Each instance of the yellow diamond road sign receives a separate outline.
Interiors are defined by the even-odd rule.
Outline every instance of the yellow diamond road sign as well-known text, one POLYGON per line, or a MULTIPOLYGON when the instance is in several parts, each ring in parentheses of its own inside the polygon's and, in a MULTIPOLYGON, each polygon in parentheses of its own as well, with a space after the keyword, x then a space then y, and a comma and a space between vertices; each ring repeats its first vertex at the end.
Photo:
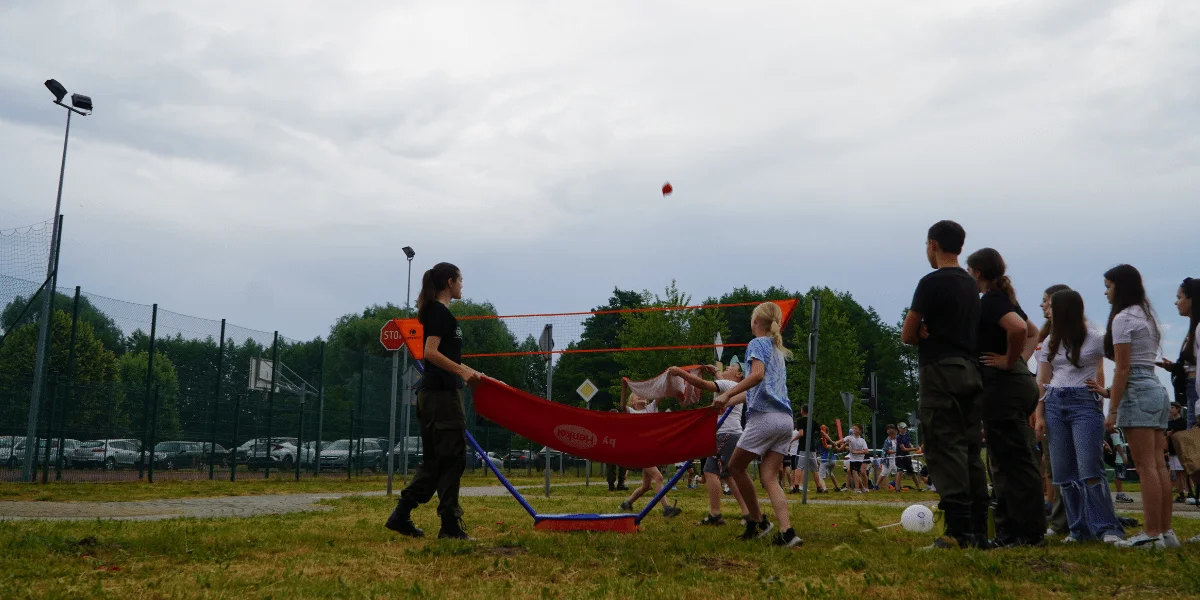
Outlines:
POLYGON ((589 402, 598 392, 599 390, 596 385, 591 382, 590 379, 586 379, 577 389, 577 393, 585 400, 585 403, 589 402))

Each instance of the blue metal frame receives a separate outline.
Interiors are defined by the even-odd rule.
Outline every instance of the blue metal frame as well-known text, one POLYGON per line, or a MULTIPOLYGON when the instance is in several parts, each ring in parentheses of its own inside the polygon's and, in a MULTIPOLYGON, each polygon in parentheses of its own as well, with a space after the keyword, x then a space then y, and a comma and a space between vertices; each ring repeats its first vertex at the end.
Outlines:
MULTIPOLYGON (((679 469, 667 484, 666 483, 641 512, 637 516, 635 522, 639 524, 648 514, 677 483, 682 476, 686 473, 686 469, 679 469)), ((730 406, 725 412, 718 421, 717 429, 718 431, 735 407, 730 406)))

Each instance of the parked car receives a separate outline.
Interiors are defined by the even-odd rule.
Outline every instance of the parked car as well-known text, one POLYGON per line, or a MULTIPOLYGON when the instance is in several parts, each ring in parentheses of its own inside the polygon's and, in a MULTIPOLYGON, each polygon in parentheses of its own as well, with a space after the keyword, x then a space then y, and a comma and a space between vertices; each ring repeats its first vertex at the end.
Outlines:
POLYGON ((283 469, 292 467, 298 455, 296 438, 277 437, 269 438, 252 438, 239 446, 236 452, 236 461, 246 464, 248 468, 277 467, 283 469))
POLYGON ((388 454, 394 458, 395 464, 397 469, 401 468, 400 457, 407 451, 408 464, 410 469, 419 467, 423 459, 422 444, 422 439, 418 436, 409 436, 406 449, 404 440, 398 441, 394 448, 388 454))
POLYGON ((18 445, 24 445, 25 436, 5 436, 0 439, 0 462, 11 469, 15 462, 9 464, 13 457, 14 447, 18 445))
MULTIPOLYGON (((484 463, 482 455, 473 450, 468 450, 468 465, 477 468, 483 468, 487 466, 484 463)), ((498 453, 492 452, 486 452, 487 456, 497 468, 502 468, 504 464, 504 459, 498 453)))
POLYGON ((213 445, 209 442, 167 441, 156 444, 154 452, 165 454, 161 464, 165 469, 198 468, 206 466, 211 462, 223 466, 227 464, 229 451, 217 444, 213 452, 213 445))
MULTIPOLYGON (((563 452, 556 450, 550 449, 550 465, 552 470, 557 470, 561 467, 565 469, 570 467, 581 466, 584 464, 584 460, 568 454, 564 456, 563 452)), ((538 453, 536 458, 535 467, 539 470, 543 470, 546 462, 546 456, 547 448, 543 447, 538 453)))
POLYGON ((348 439, 338 440, 322 448, 320 463, 322 469, 346 469, 348 463, 366 468, 376 472, 380 471, 384 465, 384 453, 377 440, 372 438, 367 438, 353 444, 348 439), (361 447, 361 455, 358 453, 361 447))
POLYGON ((505 458, 504 463, 505 468, 512 469, 526 469, 534 466, 533 453, 528 450, 511 450, 505 458))
POLYGON ((89 466, 111 470, 126 467, 132 468, 137 466, 141 460, 140 444, 137 440, 120 439, 116 440, 95 440, 82 442, 79 447, 85 454, 77 457, 77 462, 82 466, 89 466))

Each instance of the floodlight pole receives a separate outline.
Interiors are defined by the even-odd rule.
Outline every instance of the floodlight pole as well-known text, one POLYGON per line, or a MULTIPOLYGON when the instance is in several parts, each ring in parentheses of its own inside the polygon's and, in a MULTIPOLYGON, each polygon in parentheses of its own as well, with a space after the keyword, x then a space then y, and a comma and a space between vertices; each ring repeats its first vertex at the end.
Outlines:
MULTIPOLYGON (((54 102, 67 110, 67 116, 53 224, 49 258, 41 311, 33 378, 27 424, 27 446, 32 439, 36 449, 36 434, 38 414, 42 397, 43 380, 47 369, 47 347, 49 343, 49 327, 51 320, 52 297, 57 291, 49 287, 56 278, 58 257, 58 248, 60 232, 59 221, 61 210, 61 202, 69 138, 69 133, 72 113, 77 113, 86 117, 88 113, 69 107, 58 100, 54 102)), ((24 466, 24 480, 33 481, 34 452, 27 451, 24 466)))
MULTIPOLYGON (((402 470, 404 482, 407 486, 408 466, 408 447, 407 442, 410 436, 411 428, 411 388, 409 384, 408 369, 409 354, 407 344, 403 342, 403 334, 401 335, 402 341, 403 364, 401 372, 405 374, 404 381, 405 389, 402 400, 404 407, 402 444, 403 463, 402 470)), ((408 263, 408 274, 406 300, 406 313, 411 316, 411 285, 412 261, 415 254, 410 247, 407 247, 406 255, 408 263)), ((389 490, 391 478, 389 476, 389 490)), ((395 388, 395 379, 392 386, 395 388)))

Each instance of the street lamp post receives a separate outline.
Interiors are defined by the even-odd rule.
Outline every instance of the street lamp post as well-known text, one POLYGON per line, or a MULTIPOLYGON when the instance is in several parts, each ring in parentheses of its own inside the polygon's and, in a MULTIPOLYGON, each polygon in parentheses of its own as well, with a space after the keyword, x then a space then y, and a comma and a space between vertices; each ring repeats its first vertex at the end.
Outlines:
POLYGON ((44 84, 55 97, 54 103, 67 109, 67 117, 58 186, 46 280, 43 289, 42 306, 27 426, 26 449, 23 468, 25 481, 33 481, 34 456, 35 452, 29 449, 37 449, 36 436, 38 413, 42 397, 44 375, 47 369, 47 349, 50 337, 49 330, 51 315, 52 301, 57 274, 58 250, 60 232, 59 219, 61 212, 61 201, 72 113, 84 116, 91 114, 93 107, 91 98, 80 94, 71 94, 71 107, 62 102, 68 91, 57 80, 49 79, 44 84))
MULTIPOLYGON (((407 442, 410 436, 411 424, 411 386, 407 376, 408 370, 408 360, 409 356, 407 344, 404 344, 403 357, 404 389, 404 430, 402 439, 403 461, 403 474, 405 483, 407 483, 408 467, 408 452, 407 442)), ((408 266, 408 274, 406 300, 406 311, 411 311, 411 284, 412 262, 416 252, 410 247, 406 246, 401 249, 407 258, 408 266)))

